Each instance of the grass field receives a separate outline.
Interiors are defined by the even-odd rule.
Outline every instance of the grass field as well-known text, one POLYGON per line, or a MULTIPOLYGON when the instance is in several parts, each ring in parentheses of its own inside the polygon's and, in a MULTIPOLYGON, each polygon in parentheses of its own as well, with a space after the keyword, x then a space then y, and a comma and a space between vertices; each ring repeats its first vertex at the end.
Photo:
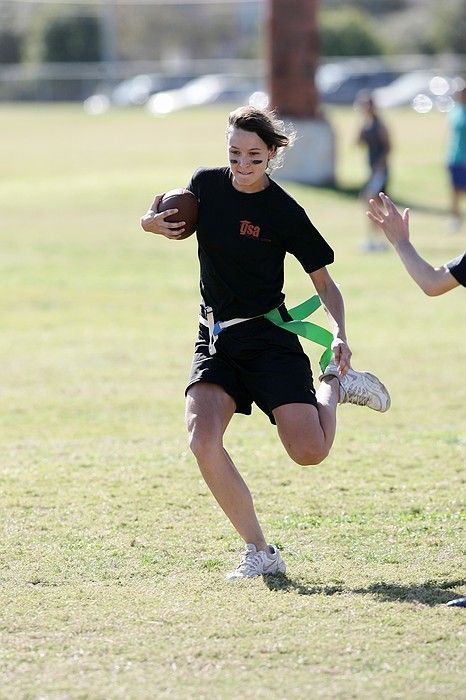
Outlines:
MULTIPOLYGON (((143 233, 138 224, 154 193, 185 184, 196 166, 224 164, 225 107, 183 113, 158 121, 139 111, 116 111, 97 118, 85 115, 77 106, 2 106, 0 181, 1 274, 0 413, 1 430, 0 697, 6 699, 105 699, 109 698, 244 699, 452 699, 466 698, 464 667, 465 609, 445 607, 446 601, 465 593, 464 540, 466 357, 464 346, 466 307, 463 288, 435 300, 422 296, 393 253, 366 255, 358 251, 366 226, 360 205, 351 193, 365 177, 364 155, 353 144, 357 118, 350 109, 329 112, 338 136, 339 191, 286 184, 336 251, 332 273, 344 293, 354 367, 376 372, 390 388, 393 408, 385 416, 351 406, 340 407, 338 432, 332 455, 319 467, 300 468, 289 461, 265 415, 235 416, 226 443, 250 486, 268 539, 282 547, 289 568, 286 577, 227 584, 223 574, 237 562, 242 545, 209 494, 186 447, 182 398, 196 326, 198 286, 195 240, 172 242, 143 233)), ((447 233, 447 187, 443 164, 445 117, 400 110, 387 114, 394 141, 392 192, 396 200, 412 207, 412 235, 425 257, 439 265, 465 249, 466 231, 457 236, 447 233)), ((310 293, 307 277, 292 259, 287 266, 286 292, 291 305, 310 293)), ((306 346, 316 366, 318 350, 306 346)))

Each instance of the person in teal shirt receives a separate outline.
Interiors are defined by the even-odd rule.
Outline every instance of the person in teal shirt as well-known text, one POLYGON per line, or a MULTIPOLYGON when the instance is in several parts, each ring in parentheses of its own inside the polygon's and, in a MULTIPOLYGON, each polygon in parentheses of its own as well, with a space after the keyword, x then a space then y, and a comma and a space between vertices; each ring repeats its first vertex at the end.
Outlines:
POLYGON ((447 154, 447 166, 449 171, 451 187, 451 216, 452 214, 451 227, 452 231, 457 231, 461 228, 460 196, 466 192, 466 87, 464 87, 456 93, 456 103, 453 109, 449 113, 450 137, 447 154))

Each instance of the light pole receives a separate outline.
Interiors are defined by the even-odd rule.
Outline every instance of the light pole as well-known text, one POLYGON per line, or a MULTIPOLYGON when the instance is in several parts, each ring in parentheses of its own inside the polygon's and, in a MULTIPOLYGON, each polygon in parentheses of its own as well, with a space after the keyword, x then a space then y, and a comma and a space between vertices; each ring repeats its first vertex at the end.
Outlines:
POLYGON ((282 178, 315 185, 333 184, 335 179, 334 135, 330 125, 320 114, 318 94, 315 84, 315 75, 319 59, 319 39, 317 19, 319 0, 268 0, 268 44, 269 88, 271 105, 283 119, 292 121, 297 131, 298 140, 295 146, 287 155, 284 167, 277 174, 282 178))

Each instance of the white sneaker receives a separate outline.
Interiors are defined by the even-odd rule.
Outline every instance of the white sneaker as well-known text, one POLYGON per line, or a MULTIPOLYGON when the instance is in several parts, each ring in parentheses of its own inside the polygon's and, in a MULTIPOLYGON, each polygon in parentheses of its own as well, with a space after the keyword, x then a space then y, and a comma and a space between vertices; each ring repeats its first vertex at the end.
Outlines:
POLYGON ((270 574, 286 573, 286 566, 277 548, 272 545, 268 545, 269 552, 258 550, 254 544, 247 544, 245 550, 243 557, 237 568, 226 576, 227 580, 233 580, 270 574))
POLYGON ((348 371, 343 377, 338 374, 338 366, 332 361, 325 370, 320 379, 326 376, 334 376, 339 380, 340 386, 339 404, 350 403, 367 407, 380 412, 385 412, 390 408, 391 402, 390 396, 388 391, 378 378, 367 372, 358 372, 351 368, 348 371))

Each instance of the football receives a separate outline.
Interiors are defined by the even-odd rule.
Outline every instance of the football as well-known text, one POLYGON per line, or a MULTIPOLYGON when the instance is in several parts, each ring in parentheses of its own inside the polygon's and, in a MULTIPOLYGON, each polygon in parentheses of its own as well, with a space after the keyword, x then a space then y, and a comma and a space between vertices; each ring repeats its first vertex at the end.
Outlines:
POLYGON ((182 240, 192 235, 196 230, 198 218, 198 204, 196 196, 187 189, 180 188, 171 190, 165 193, 159 203, 158 208, 158 212, 162 212, 171 209, 178 209, 178 213, 168 216, 165 220, 171 223, 176 223, 182 221, 186 222, 184 228, 185 230, 177 240, 182 240))

